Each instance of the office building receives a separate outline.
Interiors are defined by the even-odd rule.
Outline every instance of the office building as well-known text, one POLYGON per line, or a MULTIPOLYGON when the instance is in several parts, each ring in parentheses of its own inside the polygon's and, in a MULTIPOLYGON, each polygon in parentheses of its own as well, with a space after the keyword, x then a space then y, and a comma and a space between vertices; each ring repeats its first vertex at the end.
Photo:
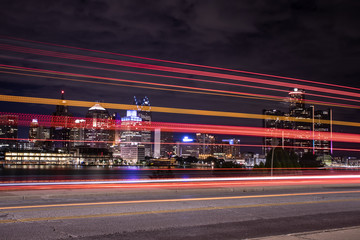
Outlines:
POLYGON ((137 116, 142 119, 143 130, 141 132, 141 141, 144 145, 145 149, 145 156, 149 157, 153 156, 152 143, 151 145, 152 139, 152 132, 150 128, 151 123, 152 119, 151 107, 149 99, 146 95, 142 100, 138 99, 134 96, 134 101, 136 105, 137 109, 137 116), (148 124, 149 128, 145 128, 148 124))
POLYGON ((326 110, 318 110, 314 112, 314 130, 315 128, 314 135, 314 150, 315 154, 319 156, 332 154, 332 143, 331 139, 327 138, 319 138, 318 135, 322 132, 332 132, 332 123, 331 125, 332 118, 332 112, 331 108, 326 110), (324 123, 323 119, 324 120, 329 122, 328 123, 324 123))
POLYGON ((154 134, 154 158, 169 158, 173 155, 175 154, 175 150, 176 146, 174 143, 174 136, 173 132, 160 131, 162 130, 160 129, 155 129, 154 134))
POLYGON ((332 113, 331 109, 325 110, 315 110, 314 106, 307 107, 305 103, 305 91, 300 89, 295 88, 290 91, 288 100, 289 104, 289 112, 285 113, 279 110, 274 109, 270 110, 263 110, 264 119, 263 124, 265 131, 271 134, 274 129, 299 130, 295 139, 293 138, 287 138, 285 134, 281 138, 268 136, 264 138, 264 145, 263 149, 266 155, 274 146, 280 146, 286 149, 292 149, 296 152, 300 158, 304 153, 311 152, 317 155, 331 154, 331 139, 316 139, 317 134, 320 132, 331 132, 331 125, 332 113), (328 124, 324 124, 323 120, 328 120, 328 124))
POLYGON ((142 141, 142 126, 143 122, 141 118, 137 114, 137 110, 127 110, 127 113, 125 117, 121 118, 121 125, 120 148, 120 153, 123 160, 130 164, 134 164, 141 161, 145 160, 145 147, 142 141))
POLYGON ((57 150, 68 152, 70 151, 70 132, 73 121, 73 116, 70 112, 68 108, 66 100, 64 98, 64 91, 61 91, 61 98, 58 105, 56 105, 56 111, 52 114, 51 125, 51 139, 54 139, 53 146, 54 149, 57 150))
POLYGON ((97 103, 89 109, 86 115, 86 127, 84 132, 85 140, 85 146, 92 148, 103 148, 108 149, 113 144, 114 134, 114 128, 112 118, 109 113, 106 109, 102 107, 100 103, 97 103))
POLYGON ((176 155, 177 155, 184 158, 189 157, 194 157, 198 158, 199 156, 199 146, 194 139, 188 136, 184 136, 181 141, 182 142, 177 142, 176 149, 176 155))
POLYGON ((18 120, 19 120, 17 115, 1 115, 0 118, 0 149, 13 149, 17 147, 18 129, 18 120))
POLYGON ((34 149, 45 150, 51 150, 53 143, 52 145, 51 136, 51 128, 47 126, 41 125, 40 124, 37 119, 32 119, 32 122, 30 123, 29 134, 29 139, 31 144, 32 142, 32 146, 34 149))
POLYGON ((196 133, 196 141, 199 145, 199 154, 202 155, 212 155, 214 152, 214 148, 215 140, 216 142, 215 136, 209 134, 203 133, 196 133))
POLYGON ((85 141, 85 139, 86 119, 75 119, 71 129, 70 132, 70 134, 71 148, 75 148, 80 146, 84 146, 85 144, 84 139, 85 141))

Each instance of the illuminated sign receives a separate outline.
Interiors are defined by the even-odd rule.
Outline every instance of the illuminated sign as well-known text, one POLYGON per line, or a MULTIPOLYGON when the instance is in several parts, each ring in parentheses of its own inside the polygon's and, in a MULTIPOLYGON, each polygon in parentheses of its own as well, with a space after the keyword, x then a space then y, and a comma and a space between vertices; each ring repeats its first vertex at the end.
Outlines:
POLYGON ((190 137, 186 136, 181 140, 184 142, 192 142, 195 140, 188 138, 190 137))
POLYGON ((137 117, 137 111, 135 110, 127 110, 127 117, 137 117))

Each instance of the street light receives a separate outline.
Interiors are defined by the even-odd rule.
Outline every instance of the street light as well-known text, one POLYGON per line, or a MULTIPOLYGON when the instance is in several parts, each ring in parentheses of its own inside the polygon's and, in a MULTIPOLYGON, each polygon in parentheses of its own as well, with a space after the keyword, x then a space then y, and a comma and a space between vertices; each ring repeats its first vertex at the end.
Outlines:
POLYGON ((271 178, 273 175, 273 161, 275 148, 273 147, 275 147, 272 143, 272 151, 271 166, 271 178))

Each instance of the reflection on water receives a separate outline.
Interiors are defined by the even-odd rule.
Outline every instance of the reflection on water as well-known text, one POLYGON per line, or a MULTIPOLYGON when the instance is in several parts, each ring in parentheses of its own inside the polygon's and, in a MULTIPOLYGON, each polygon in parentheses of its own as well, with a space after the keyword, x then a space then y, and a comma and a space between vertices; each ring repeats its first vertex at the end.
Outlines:
MULTIPOLYGON (((147 166, 84 166, 80 165, 76 166, 56 165, 5 165, 0 170, 0 181, 50 181, 73 180, 108 180, 153 179, 176 178, 195 178, 218 177, 235 177, 258 176, 270 176, 270 169, 241 169, 237 168, 231 169, 194 168, 188 169, 182 168, 182 169, 164 166, 159 167, 147 166)), ((274 175, 321 175, 350 174, 359 173, 360 169, 323 169, 283 170, 285 169, 274 169, 274 175)))
POLYGON ((0 181, 30 181, 37 180, 41 181, 52 180, 94 180, 101 179, 108 180, 112 179, 116 180, 125 179, 143 179, 166 178, 187 178, 192 176, 197 177, 208 177, 213 176, 213 172, 210 168, 208 171, 191 169, 191 171, 175 170, 170 167, 131 166, 84 166, 80 165, 74 166, 48 165, 6 165, 0 169, 0 181))

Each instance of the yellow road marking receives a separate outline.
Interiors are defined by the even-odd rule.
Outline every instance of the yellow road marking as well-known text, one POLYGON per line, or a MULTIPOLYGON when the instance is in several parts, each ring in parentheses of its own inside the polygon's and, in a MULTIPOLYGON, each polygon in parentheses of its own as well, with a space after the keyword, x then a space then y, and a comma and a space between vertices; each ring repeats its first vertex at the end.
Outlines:
POLYGON ((85 215, 69 216, 51 217, 35 218, 13 219, 5 220, 0 220, 0 223, 6 223, 29 222, 43 221, 66 220, 76 219, 99 218, 107 217, 128 216, 141 215, 152 214, 175 213, 185 212, 204 211, 218 210, 231 209, 249 208, 262 207, 279 206, 300 205, 311 204, 330 203, 343 202, 360 201, 360 198, 355 198, 353 199, 334 200, 312 201, 297 202, 277 203, 256 204, 246 205, 225 206, 219 207, 209 207, 197 208, 181 209, 163 210, 153 211, 131 212, 120 213, 100 214, 85 215))
POLYGON ((275 197, 298 196, 321 195, 335 194, 354 193, 360 193, 360 190, 354 190, 352 191, 338 191, 326 192, 304 193, 295 193, 279 194, 263 195, 241 196, 217 197, 195 198, 170 199, 141 200, 121 201, 102 202, 88 203, 79 203, 59 204, 37 205, 23 206, 1 207, 0 206, 0 210, 23 209, 39 208, 60 207, 88 206, 104 205, 125 204, 151 203, 170 202, 178 202, 199 201, 222 200, 240 199, 259 198, 275 197))

